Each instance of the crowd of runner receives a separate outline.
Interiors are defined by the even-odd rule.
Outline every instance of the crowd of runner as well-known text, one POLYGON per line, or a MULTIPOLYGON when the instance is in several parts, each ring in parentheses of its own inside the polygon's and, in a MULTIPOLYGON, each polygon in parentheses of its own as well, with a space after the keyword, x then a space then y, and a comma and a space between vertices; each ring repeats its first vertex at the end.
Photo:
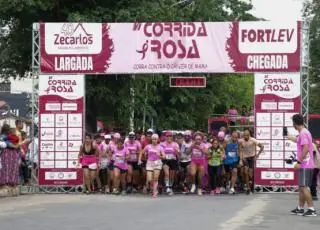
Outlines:
POLYGON ((85 140, 80 149, 78 167, 83 167, 85 186, 85 192, 89 194, 98 191, 109 194, 121 194, 134 193, 140 190, 145 194, 150 194, 154 197, 158 196, 159 192, 169 195, 182 192, 187 194, 194 193, 201 195, 205 192, 213 195, 224 193, 234 194, 238 192, 244 192, 251 195, 253 191, 253 169, 255 160, 263 150, 263 146, 251 137, 249 129, 242 132, 234 131, 230 134, 226 134, 226 130, 223 126, 216 136, 210 136, 201 132, 185 131, 181 132, 165 131, 159 136, 150 128, 145 135, 137 135, 131 131, 127 136, 117 133, 109 134, 85 135, 85 140))

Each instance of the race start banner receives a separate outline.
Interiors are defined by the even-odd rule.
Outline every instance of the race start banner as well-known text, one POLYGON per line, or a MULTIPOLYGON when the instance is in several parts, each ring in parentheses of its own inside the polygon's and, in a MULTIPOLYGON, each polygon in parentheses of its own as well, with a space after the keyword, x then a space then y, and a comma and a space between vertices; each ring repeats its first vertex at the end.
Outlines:
POLYGON ((296 72, 300 71, 301 22, 292 23, 257 21, 258 22, 172 22, 140 23, 40 23, 40 32, 41 73, 73 74, 77 73, 90 74, 130 74, 167 73, 206 73, 257 72, 296 72))
POLYGON ((297 177, 296 172, 293 168, 293 164, 287 164, 284 159, 288 159, 296 153, 296 144, 287 139, 283 134, 283 128, 287 127, 289 135, 298 135, 297 131, 293 128, 292 117, 295 113, 300 113, 301 109, 300 73, 284 74, 271 74, 257 73, 255 76, 255 130, 256 138, 260 143, 264 145, 264 151, 256 161, 255 174, 255 184, 267 186, 297 186, 297 177))
POLYGON ((84 90, 85 84, 83 75, 39 75, 39 160, 40 164, 39 171, 39 185, 79 185, 83 184, 83 176, 82 169, 77 169, 77 163, 78 155, 83 139, 85 110, 84 95, 84 90))

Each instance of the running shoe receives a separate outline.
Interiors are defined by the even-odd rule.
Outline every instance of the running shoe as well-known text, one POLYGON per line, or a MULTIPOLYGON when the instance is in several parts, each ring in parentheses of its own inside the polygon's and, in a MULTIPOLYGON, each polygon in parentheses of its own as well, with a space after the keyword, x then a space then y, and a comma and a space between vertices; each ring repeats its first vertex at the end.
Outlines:
POLYGON ((118 191, 118 189, 114 188, 112 194, 117 195, 121 192, 118 191))
POLYGON ((105 188, 105 193, 108 194, 110 194, 110 188, 108 187, 105 188))
POLYGON ((221 192, 220 188, 216 188, 215 190, 215 194, 220 194, 221 192))
POLYGON ((121 195, 127 195, 126 189, 125 191, 124 189, 121 193, 121 195))
POLYGON ((190 192, 189 188, 186 186, 184 188, 184 192, 182 193, 186 194, 190 192))
POLYGON ((312 209, 308 209, 303 215, 305 217, 313 217, 317 216, 317 215, 316 211, 312 209))
POLYGON ((229 194, 232 194, 230 195, 235 194, 235 192, 234 188, 232 188, 229 190, 229 194))
POLYGON ((152 196, 153 198, 157 198, 158 196, 158 191, 154 191, 156 192, 153 192, 152 196))
POLYGON ((170 194, 168 193, 170 193, 170 188, 168 186, 166 189, 166 193, 170 194))
POLYGON ((170 196, 174 195, 173 191, 170 187, 169 190, 168 195, 170 196))
POLYGON ((314 201, 318 201, 318 197, 317 196, 313 196, 312 199, 314 201))
POLYGON ((143 194, 147 194, 148 192, 147 187, 145 185, 143 188, 143 194))
POLYGON ((301 216, 305 213, 304 210, 305 209, 298 209, 298 207, 293 210, 291 212, 292 215, 301 215, 301 216))
POLYGON ((197 191, 197 195, 200 196, 202 196, 203 195, 202 190, 203 189, 198 189, 197 191))
POLYGON ((227 190, 223 187, 222 187, 218 190, 220 190, 220 193, 225 193, 226 191, 227 190))
POLYGON ((190 191, 191 193, 195 193, 196 189, 195 183, 194 185, 193 183, 190 191))
POLYGON ((213 190, 211 190, 210 194, 213 195, 215 195, 216 191, 215 189, 213 190))
POLYGON ((138 191, 134 188, 132 188, 131 193, 136 193, 138 191))

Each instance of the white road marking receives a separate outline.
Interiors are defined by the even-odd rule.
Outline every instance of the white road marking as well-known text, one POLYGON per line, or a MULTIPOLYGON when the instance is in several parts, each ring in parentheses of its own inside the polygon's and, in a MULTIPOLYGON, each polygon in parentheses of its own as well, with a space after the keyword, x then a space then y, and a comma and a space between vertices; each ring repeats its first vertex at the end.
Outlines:
POLYGON ((251 201, 244 207, 236 213, 234 217, 225 222, 220 225, 221 229, 222 230, 235 230, 245 225, 247 225, 249 220, 253 218, 254 218, 250 224, 252 225, 256 225, 260 224, 263 220, 264 218, 261 214, 265 209, 267 205, 268 201, 268 195, 261 197, 260 196, 254 197, 252 201, 251 201))

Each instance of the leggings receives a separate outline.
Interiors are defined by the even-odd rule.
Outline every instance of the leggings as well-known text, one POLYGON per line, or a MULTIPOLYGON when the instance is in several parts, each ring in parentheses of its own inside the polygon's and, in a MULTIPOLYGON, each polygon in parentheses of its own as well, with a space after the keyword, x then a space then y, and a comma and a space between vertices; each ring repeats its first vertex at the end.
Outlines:
POLYGON ((217 189, 216 188, 221 186, 221 179, 222 169, 222 165, 218 166, 212 166, 208 165, 208 170, 210 177, 210 186, 211 190, 217 189))
POLYGON ((101 183, 103 187, 107 185, 107 179, 108 169, 106 168, 102 169, 100 169, 99 174, 99 178, 100 176, 101 183))

